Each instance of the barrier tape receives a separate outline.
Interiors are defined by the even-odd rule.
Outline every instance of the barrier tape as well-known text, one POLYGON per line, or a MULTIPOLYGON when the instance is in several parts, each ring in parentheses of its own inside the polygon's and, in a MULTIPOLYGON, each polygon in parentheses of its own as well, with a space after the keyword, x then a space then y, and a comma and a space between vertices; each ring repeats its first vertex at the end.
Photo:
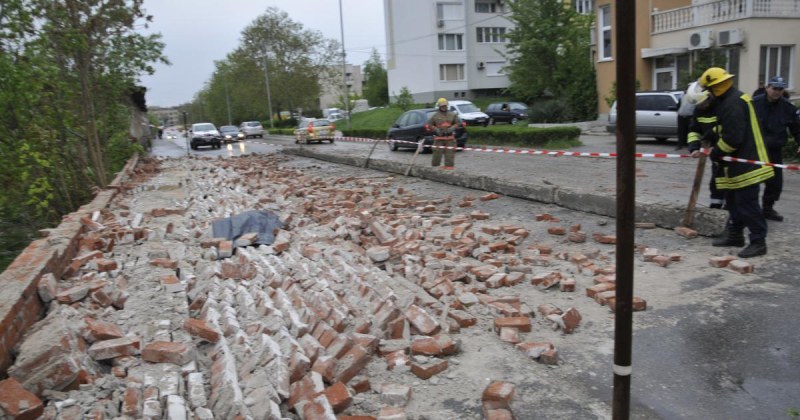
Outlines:
MULTIPOLYGON (((558 157, 562 156, 575 157, 600 157, 609 158, 619 156, 614 152, 578 152, 524 149, 481 148, 471 147, 441 146, 431 145, 425 145, 423 147, 434 149, 450 149, 458 151, 469 151, 495 153, 552 156, 558 157)), ((800 171, 800 165, 795 165, 779 164, 738 158, 725 156, 720 159, 730 162, 740 162, 763 166, 770 166, 795 171, 800 171)), ((399 143, 418 145, 418 142, 390 139, 374 139, 351 137, 335 137, 335 141, 356 142, 366 142, 370 143, 374 142, 399 143)), ((634 156, 638 158, 692 158, 691 154, 651 153, 635 153, 634 156)), ((708 148, 701 151, 707 155, 711 152, 708 148)))

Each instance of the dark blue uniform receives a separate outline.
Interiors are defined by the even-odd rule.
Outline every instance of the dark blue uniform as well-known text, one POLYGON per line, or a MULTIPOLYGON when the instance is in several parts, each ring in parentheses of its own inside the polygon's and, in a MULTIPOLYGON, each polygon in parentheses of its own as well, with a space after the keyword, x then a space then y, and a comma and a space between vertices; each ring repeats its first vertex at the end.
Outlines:
MULTIPOLYGON (((770 102, 766 95, 762 94, 753 98, 753 103, 762 131, 770 162, 779 164, 783 163, 782 152, 788 141, 788 131, 796 140, 800 140, 800 117, 798 109, 790 102, 783 97, 774 102, 770 102)), ((779 199, 781 194, 783 183, 782 168, 775 168, 775 176, 771 179, 766 181, 763 197, 763 207, 770 210, 779 199)))

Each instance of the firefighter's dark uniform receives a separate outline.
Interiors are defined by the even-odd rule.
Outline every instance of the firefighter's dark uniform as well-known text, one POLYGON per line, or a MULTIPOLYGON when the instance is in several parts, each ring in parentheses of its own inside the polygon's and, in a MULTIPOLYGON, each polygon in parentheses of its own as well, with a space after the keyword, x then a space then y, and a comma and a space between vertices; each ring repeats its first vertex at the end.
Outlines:
MULTIPOLYGON (((788 141, 788 130, 796 140, 800 139, 800 119, 797 108, 782 96, 776 102, 770 102, 764 93, 753 98, 753 103, 762 131, 770 162, 779 164, 783 163, 782 152, 788 141)), ((775 168, 775 176, 766 182, 762 201, 765 214, 774 214, 778 217, 773 220, 782 220, 781 216, 774 212, 773 205, 779 200, 783 185, 783 172, 781 168, 775 168)))
POLYGON ((442 156, 444 153, 445 168, 450 168, 454 167, 454 163, 456 142, 454 134, 457 126, 461 121, 454 112, 450 111, 443 112, 439 110, 430 117, 428 123, 434 130, 434 146, 447 147, 447 149, 433 148, 432 166, 437 167, 440 165, 442 156))
MULTIPOLYGON (((722 171, 716 178, 716 185, 718 189, 726 191, 726 202, 729 214, 726 230, 728 247, 743 239, 743 231, 746 226, 750 232, 749 236, 751 244, 765 244, 767 232, 767 224, 759 204, 759 184, 766 181, 774 176, 773 167, 756 165, 744 162, 721 162, 722 171)), ((750 96, 732 87, 716 98, 712 107, 717 119, 716 131, 718 139, 711 152, 711 158, 717 160, 724 155, 742 159, 770 162, 767 151, 750 96)))
MULTIPOLYGON (((717 137, 714 130, 717 125, 717 119, 714 113, 709 106, 699 105, 695 107, 695 111, 690 120, 689 127, 689 132, 687 137, 688 145, 688 149, 690 153, 701 149, 701 147, 707 147, 716 143, 717 137)), ((722 175, 720 161, 711 160, 712 174, 709 182, 710 198, 710 208, 722 208, 724 203, 725 194, 716 187, 716 178, 722 175)), ((713 99, 707 99, 708 102, 713 99)))

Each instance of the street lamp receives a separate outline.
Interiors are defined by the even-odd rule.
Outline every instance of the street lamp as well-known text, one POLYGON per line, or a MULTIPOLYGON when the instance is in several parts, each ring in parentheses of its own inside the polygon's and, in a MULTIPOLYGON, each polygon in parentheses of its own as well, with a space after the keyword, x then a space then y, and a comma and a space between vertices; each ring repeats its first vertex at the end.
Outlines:
POLYGON ((344 95, 345 115, 347 128, 349 129, 350 127, 349 95, 347 81, 346 62, 346 58, 344 38, 343 13, 342 15, 342 4, 341 0, 339 0, 340 24, 341 35, 342 53, 342 62, 344 95))
POLYGON ((267 51, 266 45, 264 48, 264 73, 265 77, 266 91, 268 103, 268 107, 270 126, 274 130, 273 112, 272 114, 271 98, 269 78, 268 70, 267 51))

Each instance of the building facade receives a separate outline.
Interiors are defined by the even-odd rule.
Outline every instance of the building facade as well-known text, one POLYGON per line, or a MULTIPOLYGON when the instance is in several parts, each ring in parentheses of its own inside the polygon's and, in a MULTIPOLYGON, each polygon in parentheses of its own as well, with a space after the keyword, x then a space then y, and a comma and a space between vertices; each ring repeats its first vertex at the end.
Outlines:
POLYGON ((182 125, 183 123, 179 109, 175 108, 169 108, 151 107, 148 109, 148 113, 155 115, 158 120, 160 126, 173 126, 182 125))
POLYGON ((509 84, 508 78, 503 72, 506 61, 502 54, 508 41, 505 35, 514 27, 504 16, 510 10, 503 0, 384 0, 384 6, 387 47, 387 72, 390 98, 395 98, 404 87, 408 89, 417 103, 430 103, 441 97, 452 99, 472 99, 484 95, 492 95, 509 84))
MULTIPOLYGON (((319 109, 331 108, 341 103, 341 100, 344 96, 342 72, 341 66, 334 66, 330 71, 328 80, 321 82, 321 94, 319 100, 319 109)), ((344 80, 346 82, 349 95, 362 95, 365 82, 363 74, 359 65, 353 65, 345 63, 346 74, 344 80)))
MULTIPOLYGON (((739 89, 750 94, 768 79, 779 74, 788 81, 790 94, 796 92, 800 75, 797 63, 797 47, 800 41, 800 0, 649 0, 636 2, 636 76, 641 90, 684 90, 691 78, 711 64, 725 68, 737 76, 735 80, 739 89)), ((394 99, 405 86, 418 103, 433 102, 437 97, 474 99, 483 95, 493 95, 510 84, 503 71, 506 61, 503 55, 507 41, 506 35, 514 26, 505 16, 511 11, 503 0, 384 0, 387 47, 387 67, 390 98, 394 99)), ((607 113, 610 107, 606 99, 611 97, 616 76, 616 2, 609 0, 564 0, 579 13, 594 13, 595 25, 592 33, 593 47, 590 59, 595 63, 597 72, 598 114, 607 113)))
MULTIPOLYGON (((800 72, 797 63, 797 47, 800 42, 800 0, 651 0, 647 2, 637 2, 636 21, 637 50, 636 55, 636 74, 641 90, 684 90, 691 79, 710 65, 723 67, 736 76, 735 85, 745 93, 751 93, 772 77, 780 75, 787 80, 789 92, 796 94, 800 72)), ((608 113, 609 107, 604 98, 610 96, 616 72, 615 2, 610 0, 596 0, 596 43, 593 53, 597 68, 598 108, 599 113, 608 113)))

